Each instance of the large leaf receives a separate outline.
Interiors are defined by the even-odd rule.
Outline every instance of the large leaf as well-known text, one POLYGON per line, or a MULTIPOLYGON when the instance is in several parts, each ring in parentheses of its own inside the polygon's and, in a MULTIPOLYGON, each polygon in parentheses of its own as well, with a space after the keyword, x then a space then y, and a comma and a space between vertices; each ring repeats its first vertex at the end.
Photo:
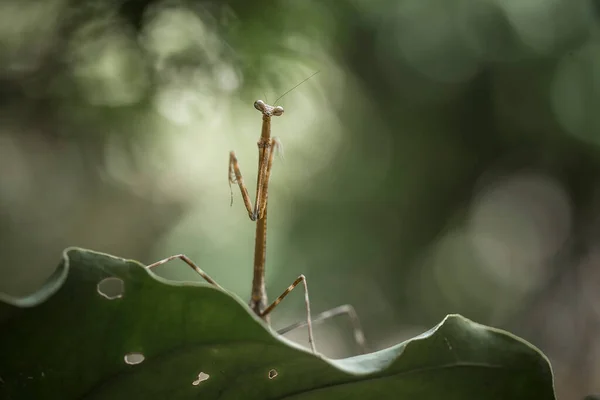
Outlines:
POLYGON ((509 333, 477 324, 457 315, 451 315, 431 330, 402 344, 371 354, 335 361, 311 353, 276 335, 235 296, 201 283, 176 283, 159 278, 135 262, 81 249, 68 249, 60 266, 42 289, 30 297, 19 299, 0 294, 0 398, 7 399, 284 399, 554 399, 552 373, 547 359, 534 347, 509 333), (120 278, 124 284, 123 297, 110 300, 98 292, 98 283, 109 277, 120 278), (124 356, 129 353, 142 353, 146 360, 136 365, 125 363, 124 356), (210 375, 207 380, 196 382, 200 372, 210 375))

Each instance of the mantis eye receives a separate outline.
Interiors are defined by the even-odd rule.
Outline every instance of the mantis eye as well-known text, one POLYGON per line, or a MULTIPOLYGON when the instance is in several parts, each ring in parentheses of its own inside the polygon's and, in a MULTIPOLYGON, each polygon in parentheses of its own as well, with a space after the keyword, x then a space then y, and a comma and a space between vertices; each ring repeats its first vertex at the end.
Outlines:
POLYGON ((264 112, 265 108, 265 103, 261 100, 256 100, 254 104, 255 109, 257 109, 259 111, 264 112))
POLYGON ((283 107, 279 106, 276 106, 273 110, 272 114, 275 116, 279 116, 283 114, 284 112, 284 111, 283 107))

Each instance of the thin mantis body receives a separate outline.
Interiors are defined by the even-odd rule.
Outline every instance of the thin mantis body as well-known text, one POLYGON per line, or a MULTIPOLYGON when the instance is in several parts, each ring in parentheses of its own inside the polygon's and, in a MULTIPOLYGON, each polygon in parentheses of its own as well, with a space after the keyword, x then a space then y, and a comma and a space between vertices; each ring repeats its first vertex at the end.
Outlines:
MULTIPOLYGON (((234 151, 230 151, 229 162, 229 185, 235 184, 239 186, 243 201, 251 221, 256 222, 255 248, 252 289, 249 304, 250 309, 266 323, 270 325, 270 314, 283 299, 297 286, 302 283, 304 290, 304 294, 307 317, 306 322, 297 323, 282 329, 278 333, 283 334, 299 327, 307 326, 309 344, 312 351, 316 353, 312 324, 316 322, 320 322, 335 316, 345 314, 349 316, 352 322, 354 330, 354 337, 363 352, 366 352, 365 340, 357 317, 353 307, 346 305, 324 312, 311 320, 310 303, 308 293, 308 289, 305 276, 301 275, 274 301, 268 305, 265 281, 266 245, 267 233, 267 213, 268 191, 272 165, 275 152, 281 145, 278 139, 271 136, 271 117, 280 116, 285 112, 281 106, 271 106, 258 99, 254 104, 255 108, 262 113, 262 127, 258 147, 259 152, 256 197, 253 205, 243 179, 237 158, 234 151)), ((146 268, 151 269, 174 259, 180 259, 193 269, 209 283, 221 289, 221 287, 191 260, 186 255, 175 255, 147 266, 146 268)))

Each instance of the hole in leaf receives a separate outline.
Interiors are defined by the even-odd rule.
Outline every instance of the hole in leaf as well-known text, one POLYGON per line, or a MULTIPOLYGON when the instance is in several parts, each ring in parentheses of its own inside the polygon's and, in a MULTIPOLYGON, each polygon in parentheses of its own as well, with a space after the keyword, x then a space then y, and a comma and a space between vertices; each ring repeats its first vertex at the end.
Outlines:
POLYGON ((104 279, 98 283, 97 288, 98 293, 107 299, 112 300, 117 299, 122 297, 124 292, 124 281, 118 278, 110 277, 104 279))
POLYGON ((127 364, 134 365, 139 364, 144 361, 145 358, 143 354, 139 353, 129 353, 125 355, 124 359, 127 364))
POLYGON ((271 369, 268 373, 268 377, 269 379, 273 379, 278 376, 278 372, 274 369, 271 369))
POLYGON ((203 372, 200 372, 198 375, 197 379, 192 382, 192 385, 197 386, 202 382, 208 380, 210 376, 210 375, 203 372))

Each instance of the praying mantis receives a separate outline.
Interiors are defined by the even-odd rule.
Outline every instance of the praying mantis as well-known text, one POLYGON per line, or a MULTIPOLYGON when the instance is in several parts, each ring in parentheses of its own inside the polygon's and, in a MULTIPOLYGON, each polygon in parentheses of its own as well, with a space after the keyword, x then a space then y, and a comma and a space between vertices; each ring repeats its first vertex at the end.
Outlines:
MULTIPOLYGON (((258 171, 255 201, 253 205, 248 191, 244 182, 239 163, 234 150, 229 153, 229 163, 228 178, 230 187, 236 183, 239 187, 242 198, 250 220, 256 223, 255 245, 252 288, 249 308, 270 327, 270 314, 277 306, 293 289, 302 284, 304 291, 304 297, 306 312, 306 321, 299 322, 277 331, 281 335, 299 327, 308 326, 308 341, 312 352, 316 354, 316 349, 313 331, 313 323, 320 322, 338 315, 347 315, 352 322, 354 333, 354 338, 363 353, 367 352, 365 338, 359 321, 353 306, 345 305, 324 312, 312 318, 306 277, 302 274, 269 305, 266 289, 265 277, 267 230, 267 214, 268 192, 272 166, 275 152, 281 148, 281 142, 275 137, 271 137, 271 118, 283 115, 284 111, 283 107, 270 105, 261 100, 256 100, 253 107, 262 114, 262 126, 261 133, 258 143, 258 171)), ((171 256, 147 266, 148 270, 176 259, 180 259, 198 273, 204 280, 218 288, 224 289, 189 258, 182 254, 171 256)), ((285 93, 280 98, 316 74, 315 73, 285 93)), ((231 200, 233 203, 233 193, 231 189, 231 200)))

